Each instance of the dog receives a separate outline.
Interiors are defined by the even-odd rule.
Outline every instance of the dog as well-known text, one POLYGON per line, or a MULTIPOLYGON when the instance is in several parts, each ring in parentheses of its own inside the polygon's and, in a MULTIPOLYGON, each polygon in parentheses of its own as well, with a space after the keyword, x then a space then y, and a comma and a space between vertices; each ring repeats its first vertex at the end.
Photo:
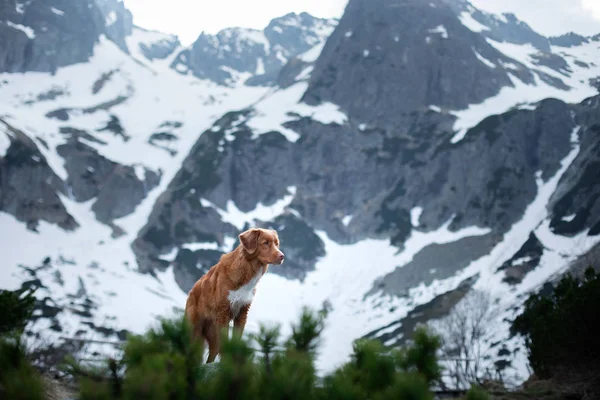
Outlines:
POLYGON ((219 262, 211 267, 209 271, 196 282, 188 294, 185 309, 185 314, 191 324, 194 340, 200 340, 203 345, 206 340, 209 348, 209 354, 206 363, 213 363, 220 349, 220 334, 224 329, 229 336, 229 325, 232 319, 234 323, 233 334, 241 336, 245 327, 249 310, 256 292, 256 286, 261 278, 267 271, 270 264, 281 265, 285 257, 283 252, 279 251, 279 238, 277 232, 271 229, 252 228, 238 235, 240 242, 236 249, 221 256, 219 262))

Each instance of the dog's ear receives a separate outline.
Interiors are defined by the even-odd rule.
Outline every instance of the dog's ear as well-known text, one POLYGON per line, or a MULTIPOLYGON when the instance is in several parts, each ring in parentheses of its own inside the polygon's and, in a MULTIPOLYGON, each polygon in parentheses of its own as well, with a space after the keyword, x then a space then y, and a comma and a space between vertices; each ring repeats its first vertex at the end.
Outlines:
POLYGON ((251 229, 244 232, 239 235, 240 242, 241 242, 244 248, 249 254, 253 254, 256 250, 258 246, 258 241, 260 234, 260 230, 256 229, 251 229))
POLYGON ((276 246, 279 246, 280 243, 277 231, 273 229, 270 229, 270 230, 273 234, 275 238, 275 242, 276 246))

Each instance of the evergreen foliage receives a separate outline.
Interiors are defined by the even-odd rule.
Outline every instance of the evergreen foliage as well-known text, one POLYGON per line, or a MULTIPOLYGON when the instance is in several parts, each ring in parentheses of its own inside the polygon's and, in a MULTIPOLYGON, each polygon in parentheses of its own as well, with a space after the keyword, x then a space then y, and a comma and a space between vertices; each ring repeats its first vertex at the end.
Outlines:
POLYGON ((528 350, 529 362, 535 374, 540 378, 548 378, 560 371, 600 370, 600 343, 597 339, 597 327, 600 321, 598 306, 600 302, 600 275, 590 267, 586 270, 583 280, 576 279, 569 274, 563 277, 549 295, 532 294, 525 303, 524 311, 515 319, 511 328, 511 333, 524 335, 528 350))
POLYGON ((34 289, 29 289, 26 288, 14 291, 4 290, 0 289, 0 336, 16 333, 21 333, 25 327, 27 323, 31 318, 35 305, 34 289))
POLYGON ((24 345, 20 338, 0 337, 0 399, 29 400, 43 399, 43 388, 41 378, 28 359, 26 350, 24 345))
POLYGON ((435 356, 441 341, 423 328, 418 331, 413 344, 406 348, 389 352, 378 342, 362 340, 357 341, 350 361, 323 379, 319 379, 315 367, 320 335, 324 328, 326 315, 304 308, 297 323, 292 325, 291 335, 281 343, 281 327, 261 327, 258 333, 247 338, 222 332, 220 360, 213 364, 203 364, 202 349, 191 338, 191 330, 184 318, 162 319, 158 327, 145 334, 129 337, 121 360, 98 370, 84 368, 72 362, 67 370, 81 379, 81 400, 128 399, 258 399, 375 399, 396 398, 420 400, 434 398, 429 386, 440 377, 440 368, 435 356))
POLYGON ((14 291, 0 290, 0 399, 28 399, 35 400, 44 398, 41 378, 30 362, 21 334, 32 315, 35 304, 34 290, 24 289, 14 291))
POLYGON ((466 395, 465 400, 488 400, 491 398, 490 397, 486 391, 480 387, 476 385, 473 385, 469 390, 466 395))

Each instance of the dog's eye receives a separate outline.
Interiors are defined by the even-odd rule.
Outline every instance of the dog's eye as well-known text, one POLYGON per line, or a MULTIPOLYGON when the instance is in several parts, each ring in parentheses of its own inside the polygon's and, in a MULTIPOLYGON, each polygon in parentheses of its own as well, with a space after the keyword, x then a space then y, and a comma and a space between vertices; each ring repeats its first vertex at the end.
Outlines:
POLYGON ((262 244, 267 245, 270 243, 267 241, 266 241, 262 244))

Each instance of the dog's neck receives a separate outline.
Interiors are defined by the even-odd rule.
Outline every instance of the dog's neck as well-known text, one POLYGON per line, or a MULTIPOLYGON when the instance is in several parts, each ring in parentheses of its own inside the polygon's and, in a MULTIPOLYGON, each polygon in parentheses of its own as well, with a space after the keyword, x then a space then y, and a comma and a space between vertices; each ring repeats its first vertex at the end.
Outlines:
POLYGON ((241 248, 240 249, 240 253, 241 257, 249 261, 253 273, 257 273, 262 270, 263 274, 265 273, 268 267, 268 264, 264 263, 257 258, 257 254, 249 254, 241 248))

